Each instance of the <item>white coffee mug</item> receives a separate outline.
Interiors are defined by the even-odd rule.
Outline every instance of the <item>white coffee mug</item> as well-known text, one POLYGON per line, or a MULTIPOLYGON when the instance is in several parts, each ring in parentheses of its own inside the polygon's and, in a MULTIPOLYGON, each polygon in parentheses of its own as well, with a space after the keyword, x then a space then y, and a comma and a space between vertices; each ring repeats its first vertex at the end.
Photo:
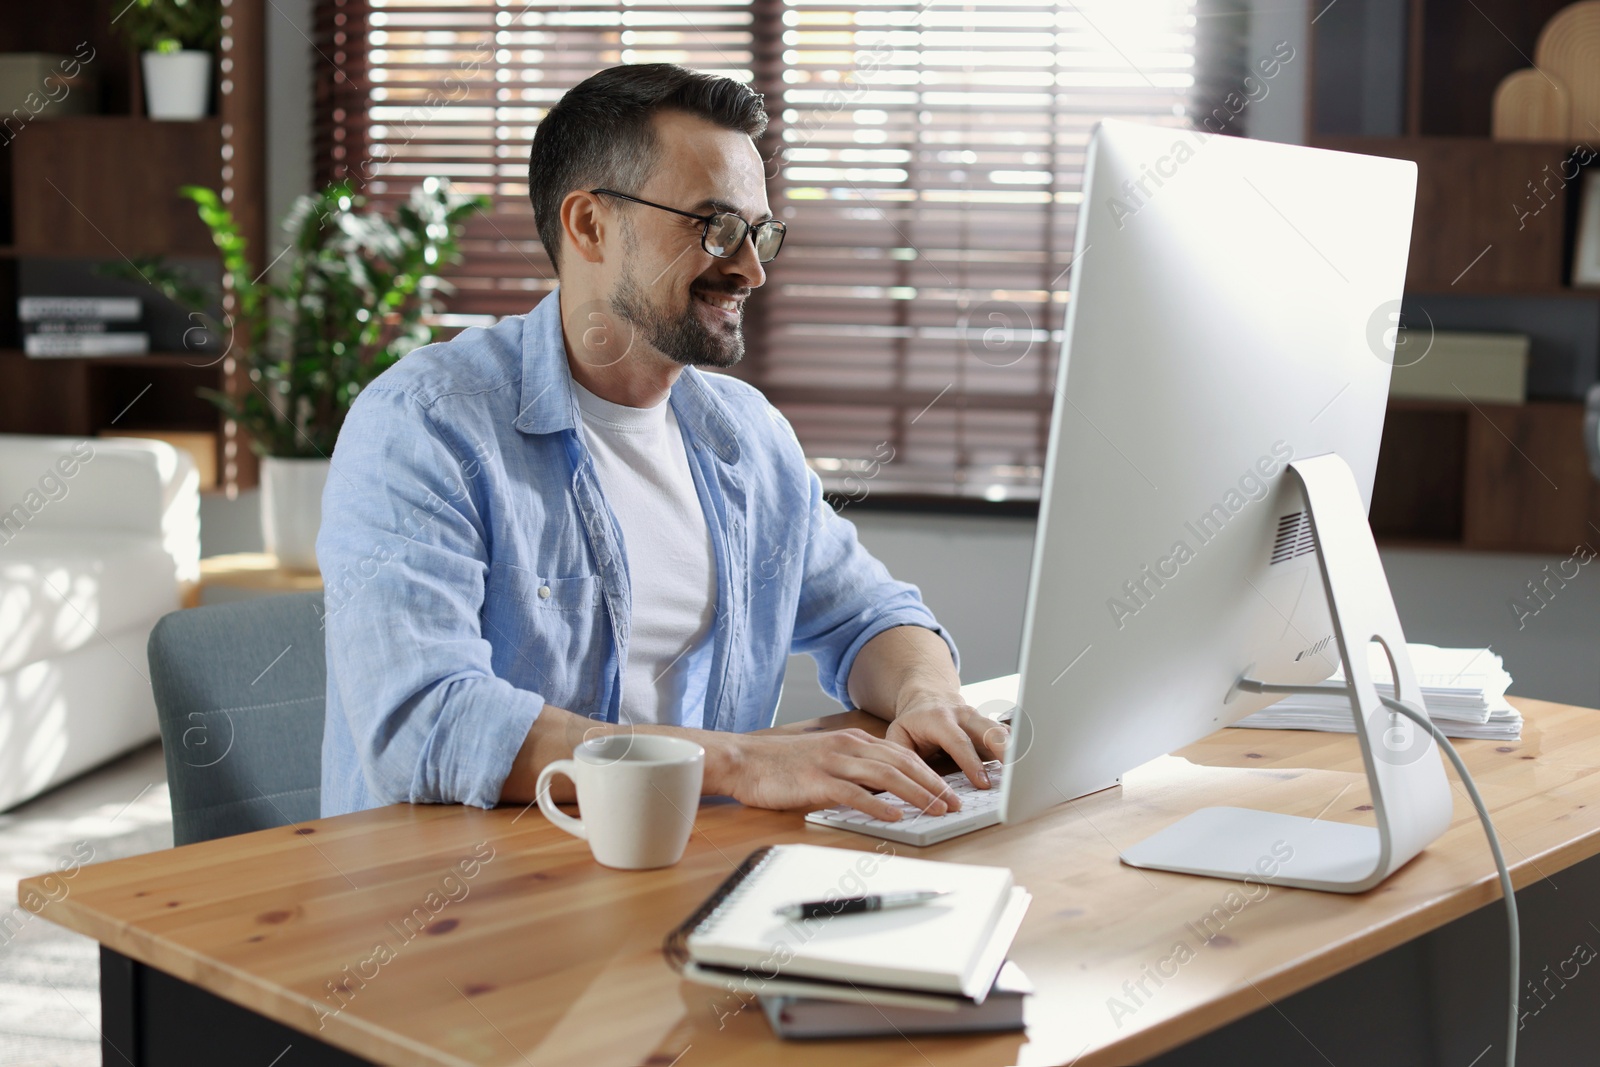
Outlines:
POLYGON ((682 857, 697 813, 704 768, 705 749, 688 739, 653 734, 619 733, 589 738, 576 747, 573 759, 554 761, 542 770, 535 788, 540 809, 556 827, 588 841, 596 862, 611 868, 637 870, 673 866, 682 857), (549 793, 549 784, 556 774, 564 774, 575 783, 581 818, 572 818, 558 808, 549 793))

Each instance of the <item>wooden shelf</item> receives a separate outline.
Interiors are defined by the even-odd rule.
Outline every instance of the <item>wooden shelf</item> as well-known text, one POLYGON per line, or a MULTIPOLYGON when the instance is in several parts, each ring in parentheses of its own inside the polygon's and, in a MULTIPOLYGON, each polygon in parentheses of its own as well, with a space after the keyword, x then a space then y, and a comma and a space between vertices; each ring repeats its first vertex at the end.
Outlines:
MULTIPOLYGON (((1418 189, 1405 291, 1409 298, 1596 301, 1600 290, 1569 287, 1570 238, 1579 185, 1569 158, 1577 142, 1518 142, 1490 140, 1491 97, 1503 76, 1527 66, 1541 28, 1568 0, 1482 0, 1470 6, 1434 0, 1408 0, 1404 55, 1375 47, 1366 26, 1376 9, 1335 9, 1312 29, 1308 66, 1315 72, 1307 102, 1307 128, 1316 147, 1410 160, 1417 165, 1418 189), (1405 137, 1317 133, 1322 130, 1402 130, 1405 137)), ((1517 405, 1400 399, 1389 403, 1369 518, 1381 545, 1395 547, 1569 554, 1578 542, 1594 542, 1600 525, 1600 488, 1589 473, 1582 435, 1583 405, 1574 400, 1517 405)), ((1545 326, 1536 311, 1506 309, 1500 328, 1538 335, 1545 326)), ((1581 318, 1588 310, 1571 306, 1550 311, 1581 318)), ((1587 367, 1592 352, 1571 355, 1587 367)))
POLYGON ((222 183, 222 120, 215 118, 186 122, 163 122, 129 116, 81 116, 36 123, 13 147, 14 249, 18 256, 75 256, 118 259, 152 255, 213 255, 215 248, 192 203, 178 193, 181 185, 195 184, 218 188, 222 183))
MULTIPOLYGON (((217 62, 218 115, 195 121, 153 121, 142 116, 137 58, 112 31, 106 0, 54 0, 23 19, 0 20, 0 52, 72 53, 87 39, 95 50, 101 114, 30 123, 25 134, 0 145, 0 346, 17 346, 16 300, 29 259, 40 276, 71 277, 73 266, 49 260, 118 261, 144 256, 216 258, 209 234, 179 187, 191 183, 225 191, 249 247, 257 253, 266 246, 265 169, 265 64, 266 8, 265 0, 227 0, 228 27, 217 62)), ((0 349, 0 432, 91 435, 110 426, 210 432, 216 436, 218 475, 229 495, 256 484, 256 460, 238 430, 195 392, 202 385, 238 392, 249 388, 241 360, 231 361, 231 375, 217 356, 168 351, 143 356, 30 359, 14 347, 0 349)))
POLYGON ((1418 165, 1416 206, 1406 284, 1407 292, 1543 295, 1575 293, 1565 285, 1565 190, 1551 192, 1555 201, 1541 208, 1527 186, 1547 171, 1558 173, 1571 148, 1564 144, 1497 142, 1481 138, 1445 137, 1317 137, 1315 147, 1409 160, 1418 165), (1526 216, 1513 209, 1527 200, 1526 216))
POLYGON ((1446 541, 1433 539, 1398 536, 1377 536, 1375 540, 1380 549, 1398 549, 1422 551, 1459 552, 1468 551, 1467 547, 1459 541, 1446 541))
POLYGON ((1404 399, 1390 401, 1375 481, 1370 519, 1375 534, 1384 545, 1567 554, 1580 542, 1593 542, 1600 520, 1600 488, 1589 473, 1582 443, 1584 406, 1575 402, 1532 402, 1521 405, 1404 399))
POLYGON ((221 354, 151 352, 144 355, 29 358, 21 349, 0 349, 0 360, 23 359, 36 363, 109 367, 131 367, 191 369, 218 373, 223 358, 221 354))
POLYGON ((1524 405, 1507 405, 1488 402, 1445 399, 1432 399, 1412 397, 1390 397, 1387 403, 1389 413, 1418 411, 1449 412, 1463 413, 1472 411, 1474 406, 1516 409, 1524 405))
POLYGON ((1477 297, 1547 299, 1568 299, 1588 301, 1600 300, 1600 288, 1582 288, 1566 286, 1544 287, 1493 286, 1468 286, 1464 283, 1455 287, 1441 286, 1418 289, 1407 288, 1406 295, 1422 298, 1439 296, 1450 297, 1477 297))
POLYGON ((1390 397, 1387 402, 1387 408, 1389 412, 1416 410, 1463 410, 1469 406, 1466 402, 1457 400, 1416 398, 1412 397, 1390 397))
POLYGON ((1492 96, 1500 80, 1512 71, 1529 67, 1539 33, 1552 16, 1569 4, 1571 0, 1476 0, 1470 4, 1450 0, 1411 0, 1413 9, 1407 111, 1409 127, 1416 132, 1485 137, 1489 134, 1492 96))

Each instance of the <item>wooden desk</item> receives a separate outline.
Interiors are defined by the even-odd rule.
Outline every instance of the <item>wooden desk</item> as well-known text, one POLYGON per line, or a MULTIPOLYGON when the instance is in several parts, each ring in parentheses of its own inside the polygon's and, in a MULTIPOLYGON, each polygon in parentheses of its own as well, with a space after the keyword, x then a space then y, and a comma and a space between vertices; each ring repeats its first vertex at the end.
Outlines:
MULTIPOLYGON (((1228 802, 1344 821, 1360 820, 1367 797, 1353 738, 1310 733, 1228 730, 1126 775, 1125 786, 1068 804, 1025 826, 997 827, 908 854, 1010 866, 1035 898, 1012 954, 1036 985, 1026 1035, 925 1038, 818 1044, 778 1042, 759 1011, 728 993, 679 981, 660 956, 660 940, 754 847, 772 841, 802 841, 871 850, 878 840, 804 825, 799 814, 749 810, 727 801, 704 802, 686 857, 671 870, 622 874, 593 864, 585 844, 549 826, 537 810, 397 806, 86 867, 41 914, 135 960, 358 1056, 395 1064, 673 1064, 692 1047, 684 1066, 776 1064, 1108 1064, 1134 1062, 1176 1046, 1455 919, 1498 897, 1493 867, 1476 818, 1458 787, 1455 822, 1443 838, 1376 890, 1354 897, 1275 888, 1244 904, 1239 884, 1123 867, 1116 852, 1199 806, 1228 802), (400 927, 432 894, 440 908, 408 939, 400 927), (343 1007, 330 991, 346 967, 364 978, 343 1007), (494 855, 465 877, 475 851, 494 855)), ((1528 723, 1521 743, 1467 742, 1460 746, 1493 812, 1519 887, 1600 852, 1600 711, 1518 699, 1528 723)), ((106 1003, 108 1036, 125 1032, 135 1005, 106 1003)), ((841 715, 787 729, 876 724, 863 715, 841 715)), ((22 882, 18 895, 55 895, 36 877, 22 882)), ((1499 1012, 1499 989, 1484 997, 1499 1012)))

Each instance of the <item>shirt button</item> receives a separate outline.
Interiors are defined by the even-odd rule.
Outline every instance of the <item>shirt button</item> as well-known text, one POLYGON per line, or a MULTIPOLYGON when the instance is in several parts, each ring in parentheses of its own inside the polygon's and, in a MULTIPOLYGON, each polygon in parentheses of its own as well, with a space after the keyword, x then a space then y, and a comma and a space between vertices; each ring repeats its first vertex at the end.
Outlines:
POLYGON ((537 591, 537 594, 540 599, 548 599, 551 595, 551 589, 547 586, 540 586, 537 591))

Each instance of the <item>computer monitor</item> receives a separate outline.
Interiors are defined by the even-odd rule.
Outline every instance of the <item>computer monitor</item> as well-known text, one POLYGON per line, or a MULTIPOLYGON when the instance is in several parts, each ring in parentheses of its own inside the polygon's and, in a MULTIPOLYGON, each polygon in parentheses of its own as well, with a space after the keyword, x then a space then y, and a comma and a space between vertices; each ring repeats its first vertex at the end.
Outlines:
MULTIPOLYGON (((1384 637, 1415 700, 1419 698, 1366 519, 1381 436, 1411 230, 1417 172, 1410 162, 1105 120, 1095 129, 1089 146, 1021 650, 1019 692, 1004 781, 1003 820, 1013 823, 1114 783, 1124 772, 1230 724, 1278 698, 1239 690, 1242 677, 1298 685, 1326 680, 1341 663, 1343 638, 1327 592, 1341 582, 1356 682, 1364 681, 1368 638, 1384 637), (1344 574, 1326 575, 1318 534, 1341 544, 1344 574), (1330 484, 1308 514, 1306 478, 1330 484)), ((1297 834, 1297 862, 1274 881, 1341 891, 1365 888, 1408 859, 1448 824, 1450 801, 1438 754, 1426 732, 1384 712, 1369 692, 1360 702, 1379 732, 1357 731, 1379 799, 1379 831, 1324 821, 1320 828, 1245 815, 1194 817, 1154 855, 1129 848, 1125 860, 1146 866, 1239 878, 1281 834, 1297 834)))

